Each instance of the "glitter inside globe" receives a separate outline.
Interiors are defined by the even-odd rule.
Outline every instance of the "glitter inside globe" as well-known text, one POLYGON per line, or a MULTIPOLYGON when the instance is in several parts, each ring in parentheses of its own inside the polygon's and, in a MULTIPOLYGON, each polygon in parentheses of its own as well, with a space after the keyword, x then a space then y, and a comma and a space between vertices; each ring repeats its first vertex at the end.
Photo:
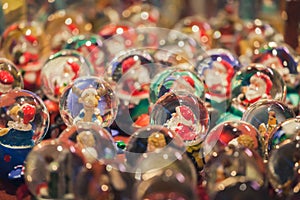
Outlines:
POLYGON ((108 131, 97 124, 93 123, 84 122, 82 123, 78 123, 66 129, 60 134, 59 139, 62 140, 70 140, 74 142, 76 147, 81 150, 82 154, 85 156, 86 160, 90 163, 100 160, 104 162, 109 159, 115 159, 117 151, 112 137, 108 131))
POLYGON ((158 152, 163 152, 167 148, 173 148, 182 153, 185 152, 185 147, 183 142, 181 138, 176 134, 172 131, 162 126, 157 126, 149 125, 151 126, 144 127, 138 130, 130 136, 126 149, 125 153, 126 163, 130 166, 134 167, 137 161, 142 157, 146 155, 156 154, 158 152))
POLYGON ((245 194, 247 197, 247 193, 245 191, 247 188, 254 192, 254 196, 267 195, 266 190, 264 187, 265 181, 265 172, 262 158, 257 154, 251 150, 247 148, 238 148, 231 146, 232 147, 227 147, 213 156, 205 166, 204 171, 206 183, 206 187, 209 195, 211 199, 220 199, 220 195, 224 198, 236 197, 241 196, 245 198, 245 194))
POLYGON ((203 141, 207 133, 209 126, 209 116, 208 111, 205 106, 204 102, 191 93, 181 92, 169 92, 162 96, 156 103, 153 107, 150 116, 150 124, 162 125, 167 127, 177 133, 183 139, 187 146, 190 146, 198 144, 203 141))
POLYGON ((295 139, 300 136, 299 132, 300 126, 300 118, 298 115, 296 118, 286 119, 288 120, 284 121, 278 125, 274 131, 269 135, 268 142, 267 150, 269 154, 273 149, 275 149, 280 145, 295 139))
POLYGON ((111 125, 111 124, 115 118, 117 111, 117 100, 115 96, 114 92, 108 83, 100 78, 91 76, 87 77, 83 77, 76 79, 73 83, 66 87, 60 99, 60 112, 63 119, 67 126, 70 126, 79 122, 93 122, 99 124, 103 127, 107 127, 111 125))
POLYGON ((250 105, 262 99, 273 99, 283 101, 286 95, 286 87, 283 80, 280 75, 277 71, 266 67, 260 64, 251 64, 251 65, 242 69, 235 74, 231 83, 231 87, 232 101, 231 108, 241 115, 250 105))
POLYGON ((21 173, 19 177, 14 173, 15 171, 18 175, 16 168, 22 165, 27 155, 34 145, 38 144, 43 138, 48 130, 49 122, 49 114, 44 104, 40 98, 32 92, 25 90, 13 90, 0 96, 0 103, 1 107, 0 112, 1 117, 0 126, 1 126, 0 133, 0 158, 1 156, 0 165, 1 169, 0 176, 1 178, 21 179, 21 173))
POLYGON ((268 162, 267 167, 268 174, 268 178, 272 186, 277 194, 285 199, 289 199, 293 196, 299 196, 299 185, 300 177, 299 173, 300 169, 299 165, 300 159, 299 149, 300 147, 300 139, 299 135, 292 140, 287 140, 279 145, 278 145, 271 151, 268 162))
POLYGON ((151 80, 150 89, 150 99, 152 103, 154 103, 162 96, 166 93, 170 91, 177 91, 184 90, 192 93, 196 96, 200 98, 204 98, 205 93, 204 89, 204 85, 202 81, 198 78, 196 74, 188 70, 186 70, 178 68, 168 68, 159 73, 151 80))
POLYGON ((105 66, 104 67, 105 59, 105 52, 103 48, 103 44, 102 40, 103 40, 100 36, 93 34, 89 34, 91 35, 81 35, 75 36, 67 40, 67 42, 63 48, 64 49, 72 49, 77 51, 81 53, 85 58, 89 60, 89 63, 91 63, 93 67, 96 74, 98 75, 102 75, 104 74, 105 66))
POLYGON ((202 44, 207 48, 205 49, 210 49, 212 46, 212 29, 209 23, 207 23, 207 21, 200 16, 190 16, 184 18, 175 24, 174 29, 182 32, 194 38, 201 44, 202 44))
POLYGON ((198 57, 198 61, 196 66, 196 70, 199 76, 202 77, 206 86, 208 91, 206 94, 206 98, 212 101, 221 102, 230 98, 231 92, 231 81, 237 70, 239 70, 240 66, 238 59, 229 51, 224 49, 212 49, 207 51, 202 55, 198 57))
POLYGON ((228 146, 231 145, 238 147, 245 147, 251 149, 256 152, 262 156, 263 154, 263 139, 258 131, 255 127, 248 123, 243 121, 227 121, 217 125, 211 130, 210 130, 202 144, 202 148, 204 157, 207 163, 209 159, 228 146))
POLYGON ((4 94, 16 88, 18 88, 22 89, 23 87, 23 79, 21 73, 17 67, 10 61, 4 58, 0 58, 0 94, 4 94))
POLYGON ((74 50, 61 50, 55 54, 51 55, 47 61, 44 65, 41 71, 41 87, 45 95, 50 99, 54 101, 58 102, 61 95, 66 86, 76 79, 83 76, 87 76, 93 74, 93 69, 87 60, 80 54, 74 50))
POLYGON ((64 142, 57 140, 45 140, 33 148, 33 149, 29 154, 26 160, 25 173, 25 180, 29 190, 36 198, 41 199, 65 199, 74 198, 75 187, 77 175, 85 166, 84 158, 80 151, 70 142, 64 142))

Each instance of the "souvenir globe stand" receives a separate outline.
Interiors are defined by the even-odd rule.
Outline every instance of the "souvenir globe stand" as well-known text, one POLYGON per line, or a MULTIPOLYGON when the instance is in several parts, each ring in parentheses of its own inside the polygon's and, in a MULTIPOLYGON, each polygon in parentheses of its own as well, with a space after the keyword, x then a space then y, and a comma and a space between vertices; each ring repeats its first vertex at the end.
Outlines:
POLYGON ((259 132, 263 140, 263 147, 265 154, 267 151, 267 146, 269 138, 272 133, 277 126, 282 122, 283 122, 288 119, 296 117, 293 111, 285 104, 279 101, 273 100, 265 100, 263 101, 259 101, 256 103, 251 105, 243 115, 242 120, 247 122, 251 124, 258 129, 259 132))
POLYGON ((27 155, 32 150, 33 146, 37 144, 42 140, 46 133, 49 125, 49 114, 42 100, 35 94, 29 91, 19 89, 21 90, 13 90, 1 96, 0 101, 1 108, 0 112, 1 116, 0 143, 0 154, 1 160, 0 162, 1 170, 0 174, 1 178, 16 180, 22 178, 22 166, 27 155))
POLYGON ((44 93, 49 99, 53 101, 58 102, 61 95, 65 87, 73 81, 78 78, 84 76, 92 75, 94 72, 92 67, 88 61, 80 54, 74 50, 62 50, 50 56, 48 60, 45 63, 41 71, 41 83, 42 83, 41 87, 44 93))
POLYGON ((188 155, 189 155, 198 170, 201 170, 203 166, 203 161, 201 160, 201 156, 199 156, 200 144, 206 136, 209 126, 209 115, 208 111, 205 106, 204 102, 194 95, 190 93, 183 91, 178 91, 174 92, 169 92, 160 97, 154 105, 150 114, 150 124, 162 125, 177 133, 181 137, 185 143, 188 155))
MULTIPOLYGON (((134 133, 130 137, 125 152, 125 160, 128 166, 129 166, 134 170, 136 166, 138 161, 142 157, 146 155, 151 156, 149 155, 155 154, 164 153, 166 148, 173 148, 182 155, 185 151, 185 147, 183 142, 181 138, 176 134, 172 131, 162 126, 155 125, 151 125, 139 129, 134 133)), ((162 167, 166 166, 170 164, 178 158, 171 155, 175 152, 170 152, 172 153, 168 156, 167 152, 166 155, 167 156, 175 159, 173 160, 169 160, 169 162, 162 163, 162 167)))
POLYGON ((300 168, 299 165, 300 159, 299 152, 300 142, 299 140, 300 136, 298 130, 293 137, 289 138, 280 143, 276 145, 274 149, 270 153, 267 166, 268 178, 278 197, 284 199, 299 199, 300 195, 299 190, 299 185, 300 177, 299 172, 300 168))
POLYGON ((108 131, 95 123, 84 122, 82 123, 77 123, 77 124, 67 128, 60 134, 59 139, 60 140, 68 141, 69 140, 73 142, 76 147, 80 149, 85 158, 87 162, 92 163, 100 160, 100 161, 104 163, 108 160, 112 160, 116 157, 117 151, 112 137, 109 131, 108 131))
POLYGON ((227 121, 221 123, 217 125, 211 130, 210 130, 205 139, 201 145, 202 146, 203 156, 205 163, 206 163, 212 158, 227 147, 231 145, 238 148, 243 147, 248 148, 255 152, 261 156, 265 155, 264 154, 263 143, 262 145, 263 139, 257 129, 252 125, 246 122, 242 121, 227 121))
POLYGON ((280 75, 277 71, 270 68, 264 66, 260 64, 255 63, 243 68, 235 74, 232 80, 231 85, 231 104, 227 112, 223 114, 220 118, 219 122, 228 120, 233 119, 239 120, 248 107, 254 103, 260 100, 269 99, 284 101, 286 94, 286 87, 284 82, 280 75))
POLYGON ((33 196, 40 200, 49 199, 75 199, 74 195, 76 184, 78 184, 77 179, 79 172, 92 164, 86 164, 83 156, 79 149, 71 142, 64 142, 60 140, 44 140, 39 144, 35 146, 26 159, 25 176, 26 183, 30 192, 31 192, 33 196))
POLYGON ((89 77, 83 77, 76 79, 73 83, 66 87, 60 99, 60 113, 66 125, 70 126, 79 122, 91 122, 96 123, 104 127, 109 127, 112 123, 115 118, 117 111, 117 100, 113 91, 109 84, 105 81, 100 78, 91 76, 89 77))
POLYGON ((17 88, 22 89, 23 87, 23 78, 20 71, 19 70, 12 62, 4 58, 0 58, 0 94, 4 94, 7 93, 12 90, 17 88))
POLYGON ((42 25, 34 21, 30 22, 23 21, 13 24, 7 28, 3 34, 1 41, 1 46, 4 56, 10 60, 14 62, 21 71, 23 76, 24 84, 25 89, 32 90, 38 90, 40 86, 40 82, 39 78, 42 65, 44 61, 49 55, 50 51, 49 50, 47 41, 43 30, 42 25))
POLYGON ((103 40, 100 36, 93 34, 84 34, 86 35, 81 35, 75 36, 67 40, 67 42, 64 46, 63 49, 72 49, 77 51, 81 53, 89 62, 92 65, 95 72, 98 76, 102 76, 104 74, 105 66, 104 67, 105 61, 105 53, 103 45, 103 40))

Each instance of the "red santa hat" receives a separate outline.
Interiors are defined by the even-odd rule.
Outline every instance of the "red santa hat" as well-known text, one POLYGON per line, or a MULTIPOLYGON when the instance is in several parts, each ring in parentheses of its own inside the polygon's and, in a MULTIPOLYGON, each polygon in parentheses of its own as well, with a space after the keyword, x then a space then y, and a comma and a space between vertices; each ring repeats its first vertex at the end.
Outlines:
POLYGON ((30 104, 24 104, 23 106, 22 104, 23 119, 23 123, 26 124, 27 124, 34 119, 36 111, 36 110, 35 106, 34 106, 30 104))
POLYGON ((33 36, 35 35, 29 34, 31 35, 25 35, 25 39, 30 43, 33 44, 37 42, 37 37, 33 36))
POLYGON ((137 61, 133 58, 135 57, 130 57, 126 59, 122 62, 122 72, 125 73, 133 66, 135 65, 137 61))
POLYGON ((257 73, 253 75, 250 79, 250 83, 252 81, 260 82, 258 83, 265 84, 266 86, 266 91, 265 91, 267 95, 270 95, 270 92, 272 88, 273 83, 272 82, 269 76, 267 76, 267 75, 260 72, 257 72, 257 73))

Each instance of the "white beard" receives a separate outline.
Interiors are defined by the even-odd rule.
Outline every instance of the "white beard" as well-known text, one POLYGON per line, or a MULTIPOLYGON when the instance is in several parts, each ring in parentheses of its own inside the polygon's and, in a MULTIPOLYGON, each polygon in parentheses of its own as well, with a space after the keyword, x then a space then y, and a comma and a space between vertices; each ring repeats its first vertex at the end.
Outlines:
POLYGON ((251 100, 258 98, 262 96, 265 90, 263 89, 265 88, 253 88, 250 86, 246 92, 245 95, 246 99, 251 100))

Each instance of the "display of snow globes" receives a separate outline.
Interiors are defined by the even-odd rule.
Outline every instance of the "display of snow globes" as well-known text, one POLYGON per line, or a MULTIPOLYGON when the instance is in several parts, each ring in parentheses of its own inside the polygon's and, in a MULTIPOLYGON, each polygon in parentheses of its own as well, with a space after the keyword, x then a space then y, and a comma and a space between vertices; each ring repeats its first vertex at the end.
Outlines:
POLYGON ((83 34, 91 30, 92 27, 91 24, 86 23, 82 15, 78 13, 66 12, 66 10, 60 10, 48 16, 47 20, 45 23, 44 29, 46 34, 45 40, 49 40, 51 50, 55 53, 60 50, 61 50, 64 44, 72 37, 76 35, 83 34))
POLYGON ((150 88, 150 99, 152 103, 156 103, 157 100, 166 93, 170 91, 173 91, 184 90, 189 92, 192 93, 199 98, 204 99, 205 91, 204 85, 203 83, 194 72, 187 70, 179 68, 168 68, 156 74, 151 81, 150 88))
POLYGON ((63 49, 72 49, 77 51, 81 53, 89 62, 93 67, 95 72, 98 76, 102 76, 104 74, 105 66, 104 67, 105 59, 105 53, 102 40, 103 40, 100 36, 93 34, 89 35, 81 35, 75 36, 67 40, 67 42, 63 47, 63 49))
POLYGON ((42 90, 47 97, 52 100, 58 102, 61 95, 65 87, 70 83, 79 77, 91 75, 94 73, 93 69, 89 62, 80 54, 74 50, 62 50, 50 56, 49 58, 45 63, 41 71, 41 86, 42 90))
POLYGON ((178 22, 175 24, 174 29, 182 32, 192 37, 201 44, 206 48, 204 49, 211 49, 212 47, 212 35, 213 31, 209 23, 208 24, 206 20, 200 16, 190 16, 182 19, 178 22))
POLYGON ((273 100, 265 100, 263 101, 259 101, 249 107, 243 115, 242 120, 247 122, 251 124, 258 129, 258 130, 260 134, 263 139, 263 146, 265 153, 267 146, 270 135, 275 129, 278 125, 288 119, 296 117, 293 111, 285 104, 279 101, 273 100))
POLYGON ((37 90, 40 86, 40 82, 39 77, 41 68, 43 63, 49 55, 50 53, 49 47, 42 28, 42 25, 36 22, 28 22, 22 21, 12 25, 8 27, 3 34, 1 41, 1 48, 5 57, 13 62, 21 71, 23 75, 24 88, 30 90, 37 90))
MULTIPOLYGON (((218 104, 223 102, 229 100, 231 96, 231 81, 236 72, 241 68, 238 59, 229 51, 225 49, 219 49, 213 49, 206 51, 203 55, 199 56, 195 69, 200 77, 204 80, 205 85, 207 89, 206 98, 214 107, 218 104)), ((218 109, 224 109, 228 106, 224 105, 218 109)))
POLYGON ((203 163, 199 154, 200 144, 204 139, 206 137, 209 126, 209 114, 204 102, 197 97, 193 94, 188 92, 182 91, 175 92, 169 92, 160 97, 154 105, 151 111, 150 116, 150 124, 162 125, 177 133, 181 137, 185 143, 188 155, 189 155, 199 171, 203 167, 203 163))
POLYGON ((150 27, 156 26, 159 20, 160 14, 159 9, 153 5, 147 3, 141 2, 143 3, 136 3, 130 6, 122 12, 122 18, 127 21, 129 21, 135 25, 135 27, 151 26, 150 27))
POLYGON ((29 91, 20 89, 18 90, 13 90, 1 96, 0 101, 1 108, 0 113, 1 117, 0 124, 0 166, 1 168, 0 177, 6 179, 8 178, 13 180, 21 178, 21 171, 23 163, 28 153, 30 152, 34 145, 38 144, 43 138, 48 130, 49 122, 49 114, 42 100, 35 94, 29 91))
POLYGON ((29 154, 26 160, 25 173, 24 175, 27 187, 34 197, 41 200, 46 199, 74 199, 75 186, 78 184, 77 179, 78 175, 83 168, 88 167, 80 150, 71 142, 64 142, 60 140, 45 140, 33 148, 33 149, 29 154))
POLYGON ((77 79, 66 87, 62 95, 61 95, 59 107, 60 107, 60 113, 63 119, 67 126, 70 126, 79 122, 91 122, 96 123, 104 127, 110 126, 115 118, 117 111, 117 99, 112 89, 108 83, 102 79, 94 76, 88 77, 82 77, 77 79))
POLYGON ((203 156, 205 163, 215 155, 219 152, 223 150, 228 146, 232 145, 238 148, 241 147, 249 148, 257 153, 262 156, 264 155, 264 151, 262 141, 263 143, 263 139, 257 129, 252 125, 246 122, 242 121, 226 121, 228 122, 223 122, 217 125, 211 130, 210 130, 205 139, 201 145, 202 146, 203 156))
POLYGON ((297 137, 295 134, 295 137, 288 139, 281 143, 275 146, 275 147, 270 153, 267 165, 267 171, 268 179, 275 191, 278 197, 282 199, 299 199, 300 195, 299 185, 300 177, 299 173, 300 169, 299 162, 300 164, 300 154, 299 156, 300 148, 300 136, 297 130, 297 137))
POLYGON ((164 154, 168 157, 173 158, 173 160, 170 159, 168 162, 164 162, 161 166, 164 167, 169 165, 177 159, 174 155, 174 151, 171 151, 169 156, 166 150, 168 148, 172 148, 181 155, 185 152, 185 147, 184 143, 181 138, 177 134, 165 127, 156 125, 150 125, 139 129, 130 136, 129 140, 124 153, 125 155, 125 162, 134 170, 136 166, 138 161, 143 157, 148 157, 152 155, 160 155, 164 154))
POLYGON ((242 69, 238 72, 234 76, 231 83, 231 96, 232 94, 231 103, 231 110, 235 115, 241 116, 250 105, 260 100, 269 99, 284 101, 286 94, 286 87, 284 82, 280 75, 277 71, 260 64, 252 64, 242 69))
POLYGON ((259 199, 268 199, 268 192, 265 180, 266 178, 264 166, 262 158, 255 152, 247 148, 238 148, 233 146, 229 146, 217 153, 215 153, 205 166, 204 171, 204 177, 206 181, 206 188, 210 198, 213 199, 248 199, 249 197, 259 199))
POLYGON ((277 126, 271 133, 269 136, 267 145, 267 152, 265 153, 269 154, 272 150, 277 148, 278 147, 282 144, 289 142, 296 139, 299 135, 300 123, 300 118, 298 115, 296 118, 286 119, 288 120, 284 121, 277 126))
POLYGON ((67 128, 60 134, 59 139, 67 141, 68 140, 74 142, 76 147, 80 149, 85 158, 87 162, 92 163, 100 160, 100 161, 104 163, 108 160, 115 158, 117 153, 116 147, 110 132, 102 127, 95 123, 82 122, 67 128))
POLYGON ((22 89, 23 87, 23 78, 20 71, 19 70, 12 62, 4 58, 0 58, 0 95, 7 93, 12 90, 17 88, 22 89))

